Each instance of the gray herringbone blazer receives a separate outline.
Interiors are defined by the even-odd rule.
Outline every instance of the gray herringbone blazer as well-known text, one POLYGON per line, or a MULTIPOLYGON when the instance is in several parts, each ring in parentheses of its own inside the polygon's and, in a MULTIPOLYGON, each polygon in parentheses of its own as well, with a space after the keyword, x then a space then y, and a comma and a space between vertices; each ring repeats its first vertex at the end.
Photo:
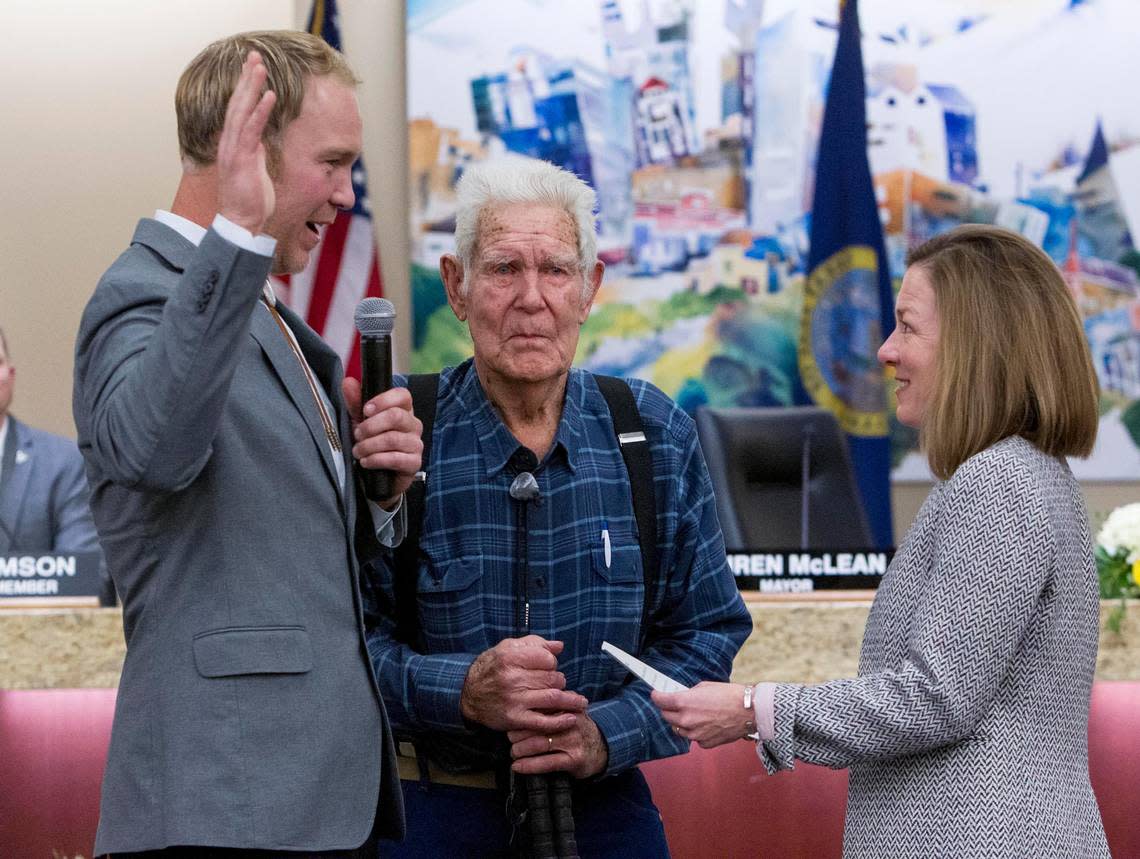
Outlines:
POLYGON ((104 275, 84 313, 77 343, 73 410, 92 488, 92 508, 123 609, 127 653, 120 683, 103 789, 95 854, 195 845, 305 851, 355 848, 367 839, 377 814, 379 834, 402 835, 402 802, 390 733, 365 650, 353 534, 357 501, 353 489, 348 416, 340 399, 340 361, 302 320, 282 309, 312 370, 332 400, 346 459, 348 492, 341 494, 332 455, 300 363, 266 308, 257 302, 271 262, 208 232, 198 248, 156 220, 142 220, 129 247, 104 275))
POLYGON ((844 853, 852 857, 1108 857, 1108 849, 1088 774, 1087 722, 1098 640, 1098 594, 1087 515, 1078 486, 1065 463, 1043 454, 1026 440, 1013 436, 972 457, 928 497, 880 586, 865 630, 858 678, 808 686, 780 684, 775 693, 776 739, 760 746, 761 757, 769 771, 791 767, 795 758, 850 771, 844 853))

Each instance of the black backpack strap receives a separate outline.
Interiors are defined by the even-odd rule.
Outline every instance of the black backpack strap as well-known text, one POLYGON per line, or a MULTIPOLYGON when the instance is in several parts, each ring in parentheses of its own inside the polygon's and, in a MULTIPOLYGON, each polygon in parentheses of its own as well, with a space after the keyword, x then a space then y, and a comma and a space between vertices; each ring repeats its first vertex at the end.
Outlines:
POLYGON ((644 602, 641 620, 641 647, 644 648, 649 630, 649 622, 655 597, 658 568, 656 505, 652 456, 633 393, 627 382, 621 378, 595 374, 594 378, 607 403, 630 481, 632 499, 638 531, 644 581, 644 602))
POLYGON ((412 397, 414 414, 421 421, 423 449, 421 461, 421 473, 404 494, 407 530, 402 543, 395 549, 394 582, 396 637, 404 643, 413 644, 418 636, 416 586, 419 564, 419 549, 424 513, 427 476, 429 472, 433 430, 438 395, 439 373, 410 375, 406 382, 412 397))

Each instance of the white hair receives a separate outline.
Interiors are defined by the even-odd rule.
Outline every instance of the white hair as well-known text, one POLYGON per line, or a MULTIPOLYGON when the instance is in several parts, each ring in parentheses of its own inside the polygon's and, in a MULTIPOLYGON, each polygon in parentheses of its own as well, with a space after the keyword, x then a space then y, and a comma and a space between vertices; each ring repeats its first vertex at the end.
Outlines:
POLYGON ((467 289, 476 251, 480 216, 487 209, 497 204, 536 204, 550 206, 566 212, 573 220, 577 234, 579 264, 584 281, 583 290, 588 290, 588 276, 597 260, 596 220, 595 211, 597 200, 594 190, 577 176, 548 162, 530 158, 508 156, 472 164, 466 168, 456 187, 458 206, 456 217, 455 239, 457 255, 464 268, 463 290, 467 289))

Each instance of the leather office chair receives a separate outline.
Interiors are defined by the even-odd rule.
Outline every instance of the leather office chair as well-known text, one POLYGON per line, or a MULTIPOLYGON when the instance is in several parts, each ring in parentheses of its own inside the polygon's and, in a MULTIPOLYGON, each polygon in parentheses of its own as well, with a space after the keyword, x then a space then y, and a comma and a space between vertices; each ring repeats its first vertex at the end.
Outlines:
POLYGON ((705 408, 698 409, 696 419, 699 438, 715 491, 718 515, 728 549, 870 549, 874 544, 851 465, 847 443, 833 414, 819 407, 764 408, 705 408))

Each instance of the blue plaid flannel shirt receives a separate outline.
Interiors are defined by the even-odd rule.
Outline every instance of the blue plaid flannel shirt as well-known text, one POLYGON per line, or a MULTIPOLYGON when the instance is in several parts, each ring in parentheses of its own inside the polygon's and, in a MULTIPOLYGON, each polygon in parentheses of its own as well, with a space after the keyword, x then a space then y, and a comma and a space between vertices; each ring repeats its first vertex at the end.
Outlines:
MULTIPOLYGON (((420 565, 416 574, 419 638, 412 646, 395 640, 393 570, 390 550, 374 562, 363 582, 369 618, 368 648, 390 719, 397 731, 417 737, 434 760, 451 770, 480 769, 504 760, 507 746, 503 735, 464 722, 459 695, 474 657, 504 639, 518 635, 516 505, 508 491, 514 476, 506 465, 519 445, 486 398, 470 360, 442 373, 428 474, 420 565)), ((535 471, 542 498, 528 510, 530 632, 566 644, 558 662, 568 686, 590 700, 588 712, 609 745, 607 774, 615 774, 640 762, 685 752, 689 745, 670 730, 649 698, 649 689, 599 649, 603 639, 636 653, 644 593, 642 566, 628 476, 605 401, 590 373, 572 368, 554 445, 535 471), (601 534, 609 530, 612 560, 606 565, 601 534)), ((751 630, 752 622, 728 567, 710 479, 698 445, 694 422, 655 386, 630 379, 652 453, 657 506, 659 569, 653 624, 642 659, 688 686, 703 680, 728 680, 733 658, 751 630)))

